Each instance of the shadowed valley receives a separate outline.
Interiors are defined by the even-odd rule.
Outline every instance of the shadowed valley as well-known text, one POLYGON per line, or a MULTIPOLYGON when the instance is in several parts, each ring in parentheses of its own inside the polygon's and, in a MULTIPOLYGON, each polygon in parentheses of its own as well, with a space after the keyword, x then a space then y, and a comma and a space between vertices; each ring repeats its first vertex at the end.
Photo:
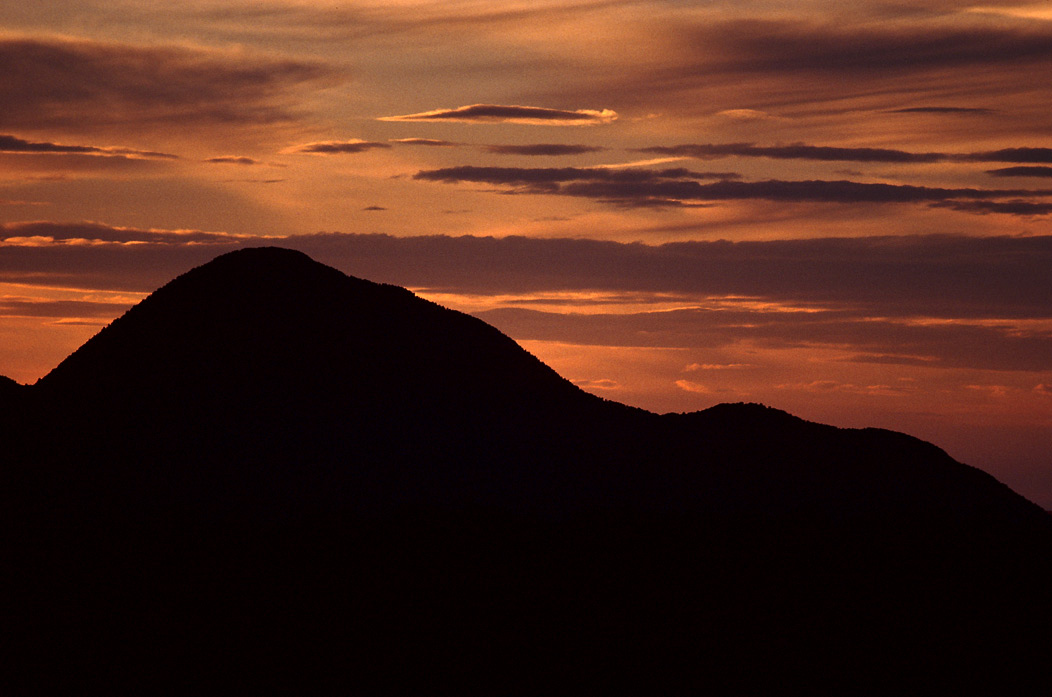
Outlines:
POLYGON ((1045 676, 1052 605, 1052 525, 1048 515, 983 472, 956 462, 938 448, 900 433, 825 427, 761 405, 729 404, 690 414, 656 415, 585 394, 483 321, 423 301, 403 289, 352 278, 296 252, 264 247, 231 253, 178 277, 111 324, 32 387, 0 379, 6 519, 15 572, 10 597, 18 640, 33 658, 23 666, 32 683, 121 684, 148 691, 160 682, 181 691, 219 684, 304 689, 314 681, 389 694, 410 686, 471 692, 581 692, 616 685, 646 692, 687 685, 718 692, 797 686, 835 693, 900 689, 917 684, 998 688, 1045 676))

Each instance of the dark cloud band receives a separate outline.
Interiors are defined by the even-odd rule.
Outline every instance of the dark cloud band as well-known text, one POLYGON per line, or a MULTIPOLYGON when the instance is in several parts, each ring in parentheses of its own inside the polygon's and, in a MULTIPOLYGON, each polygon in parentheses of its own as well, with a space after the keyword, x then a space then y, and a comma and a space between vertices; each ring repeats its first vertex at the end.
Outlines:
MULTIPOLYGON (((762 200, 782 202, 871 203, 910 203, 1052 196, 1052 190, 950 188, 856 182, 847 180, 759 181, 736 181, 737 175, 717 172, 701 173, 681 168, 658 170, 641 169, 565 168, 515 168, 463 166, 418 172, 414 178, 448 183, 467 182, 516 187, 518 193, 553 194, 596 199, 626 205, 655 205, 691 202, 742 200, 762 200), (702 182, 705 178, 719 181, 702 182)), ((1030 208, 1026 215, 1036 215, 1039 208, 1030 208)), ((1006 208, 1000 212, 1013 212, 1006 208)))
POLYGON ((847 148, 797 144, 781 146, 760 146, 750 143, 731 143, 727 144, 687 144, 672 146, 659 146, 643 148, 640 152, 674 156, 682 156, 700 159, 714 159, 728 157, 758 157, 790 160, 794 159, 824 161, 883 162, 900 163, 923 163, 938 162, 947 159, 947 155, 940 153, 915 153, 892 149, 868 148, 847 148))
POLYGON ((324 233, 275 238, 200 231, 170 231, 112 227, 94 223, 33 222, 0 224, 0 281, 36 275, 39 283, 48 283, 48 274, 97 278, 112 273, 112 279, 96 287, 148 291, 194 264, 234 247, 277 244, 294 247, 354 275, 412 287, 481 294, 517 294, 550 291, 600 290, 615 293, 657 293, 698 297, 730 295, 842 308, 882 316, 922 316, 968 318, 1052 318, 1052 284, 1048 284, 1048 269, 1052 267, 1052 236, 1010 237, 974 237, 949 235, 803 239, 744 242, 695 241, 649 245, 594 240, 425 236, 397 237, 383 235, 324 233), (108 255, 124 260, 121 267, 104 272, 108 255), (145 273, 152 274, 144 286, 126 285, 145 273), (16 246, 17 239, 41 238, 35 246, 16 246), (73 239, 105 244, 63 244, 73 239))
MULTIPOLYGON (((1052 369, 1052 289, 1046 270, 1052 266, 1052 237, 917 236, 783 240, 747 242, 697 241, 651 245, 591 240, 422 236, 414 237, 332 233, 276 238, 225 235, 221 233, 137 230, 91 224, 25 223, 0 226, 0 281, 99 289, 150 291, 185 270, 237 247, 276 244, 301 250, 348 273, 369 279, 440 292, 528 297, 535 293, 597 291, 632 302, 652 296, 664 303, 680 301, 682 309, 665 312, 611 314, 545 313, 513 307, 482 315, 517 339, 543 339, 595 345, 699 348, 727 346, 746 341, 775 348, 809 346, 850 347, 859 360, 1001 370, 1039 371, 1052 369), (772 305, 807 309, 779 313, 772 305), (760 301, 766 309, 756 311, 747 301, 760 301), (94 244, 62 243, 86 239, 94 244)), ((31 307, 10 307, 8 311, 31 312, 31 307)))
POLYGON ((1052 148, 1021 147, 962 154, 935 152, 912 152, 895 149, 873 148, 853 148, 820 146, 801 143, 775 146, 760 146, 750 143, 709 144, 684 144, 672 146, 657 146, 640 149, 640 152, 700 159, 715 159, 729 157, 752 157, 787 160, 829 161, 884 163, 986 162, 1037 163, 1052 163, 1052 148))

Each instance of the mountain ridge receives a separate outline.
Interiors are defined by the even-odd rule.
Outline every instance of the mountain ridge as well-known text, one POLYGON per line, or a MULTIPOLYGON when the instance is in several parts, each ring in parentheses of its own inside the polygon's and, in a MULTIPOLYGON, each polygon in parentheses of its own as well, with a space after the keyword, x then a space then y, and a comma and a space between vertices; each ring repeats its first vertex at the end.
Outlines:
POLYGON ((726 404, 687 414, 654 414, 586 394, 481 320, 437 306, 400 289, 346 276, 297 252, 264 248, 232 252, 177 278, 116 320, 34 385, 18 389, 16 420, 4 421, 3 513, 15 577, 11 629, 35 657, 22 665, 32 685, 91 684, 153 693, 159 685, 302 690, 328 682, 356 692, 391 694, 395 687, 471 693, 702 688, 722 692, 814 687, 818 675, 829 693, 889 692, 915 685, 1000 689, 1043 677, 1050 642, 1042 639, 1052 618, 1052 517, 992 478, 916 438, 878 429, 838 429, 757 404, 726 404))
POLYGON ((815 506, 844 515, 850 508, 878 516, 883 507, 987 507, 982 496, 1007 503, 1014 496, 923 441, 886 431, 842 429, 816 424, 763 405, 720 405, 698 413, 658 415, 597 397, 579 389, 485 322, 418 298, 404 289, 353 278, 291 250, 264 246, 231 252, 174 279, 106 327, 25 392, 55 423, 77 424, 94 449, 68 451, 59 432, 45 438, 47 459, 58 464, 86 460, 100 498, 135 481, 141 496, 166 497, 173 505, 193 499, 197 488, 221 491, 230 500, 256 497, 263 508, 281 500, 287 486, 309 499, 339 506, 401 505, 407 502, 492 505, 568 511, 587 505, 759 510, 767 511, 815 506), (266 483, 251 463, 264 462, 281 475, 266 483), (145 457, 155 464, 149 470, 127 466, 123 475, 106 474, 145 457), (880 462, 882 449, 894 451, 901 465, 880 462), (942 491, 934 463, 955 483, 942 491))

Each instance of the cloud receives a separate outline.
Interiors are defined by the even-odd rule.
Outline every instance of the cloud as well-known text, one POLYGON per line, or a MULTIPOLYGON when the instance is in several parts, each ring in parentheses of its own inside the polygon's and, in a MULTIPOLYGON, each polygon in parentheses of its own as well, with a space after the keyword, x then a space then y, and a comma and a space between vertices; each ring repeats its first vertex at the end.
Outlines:
POLYGON ((130 124, 160 129, 205 124, 235 125, 272 124, 294 120, 298 110, 298 90, 331 86, 343 78, 337 70, 317 62, 273 58, 245 52, 44 37, 4 38, 0 42, 0 128, 30 128, 59 127, 84 131, 121 128, 130 124))
POLYGON ((0 297, 0 317, 77 318, 96 318, 107 320, 120 315, 129 308, 130 302, 105 302, 81 300, 48 300, 0 297))
POLYGON ((722 364, 705 364, 693 363, 684 367, 683 372, 709 371, 714 370, 726 370, 747 368, 752 367, 751 364, 740 363, 722 364))
POLYGON ((965 389, 971 390, 977 392, 983 393, 990 397, 999 399, 1007 396, 1012 389, 1006 385, 986 384, 984 385, 964 385, 965 389))
POLYGON ((178 275, 223 253, 245 245, 268 243, 269 238, 195 230, 158 230, 112 226, 93 222, 73 223, 35 221, 14 223, 0 223, 0 282, 99 290, 151 292, 178 275))
MULTIPOLYGON (((835 13, 811 3, 783 13, 739 3, 734 12, 724 7, 692 16, 657 16, 648 24, 651 40, 638 39, 648 51, 617 61, 611 70, 590 72, 570 89, 549 91, 550 97, 599 100, 611 94, 618 94, 617 108, 695 117, 707 116, 728 106, 744 104, 757 111, 775 113, 804 123, 816 117, 837 115, 861 126, 860 114, 878 114, 887 110, 953 108, 964 94, 974 101, 957 108, 980 108, 995 104, 1003 119, 987 119, 983 126, 1017 134, 1022 112, 1035 113, 1042 105, 1040 93, 1033 90, 1033 76, 1047 72, 1052 51, 1052 23, 962 17, 957 8, 942 11, 920 10, 892 18, 873 12, 874 4, 838 8, 835 13)), ((982 113, 959 111, 971 121, 982 113)))
POLYGON ((1006 162, 1015 163, 1052 164, 1052 148, 1028 147, 1017 147, 967 154, 959 157, 963 160, 977 162, 1006 162))
POLYGON ((0 151, 0 161, 6 168, 27 175, 37 172, 54 179, 64 178, 70 175, 83 172, 97 173, 104 172, 147 171, 157 171, 167 167, 169 159, 146 157, 136 157, 120 154, 62 153, 43 153, 29 152, 13 153, 0 151))
POLYGON ((328 141, 307 143, 289 147, 281 152, 286 153, 337 154, 353 154, 360 153, 375 149, 386 149, 391 147, 390 143, 368 141, 357 139, 346 141, 328 141))
POLYGON ((571 381, 577 386, 587 390, 613 390, 618 389, 622 386, 617 381, 610 379, 579 379, 571 381))
POLYGON ((195 230, 150 230, 128 227, 115 227, 93 222, 75 223, 40 222, 0 223, 0 245, 17 246, 24 240, 45 240, 53 244, 96 244, 111 243, 118 244, 141 243, 173 245, 227 244, 250 238, 249 236, 220 232, 207 232, 195 230))
POLYGON ((49 205, 48 202, 40 201, 22 200, 0 199, 0 206, 38 206, 49 205))
POLYGON ((1042 166, 1019 166, 989 170, 986 173, 996 177, 1031 177, 1052 178, 1052 167, 1042 166))
POLYGON ((31 142, 9 135, 0 135, 0 151, 5 152, 63 153, 94 153, 101 152, 100 148, 88 146, 74 146, 43 142, 31 142))
POLYGON ((729 109, 718 111, 715 115, 739 121, 752 121, 775 120, 780 118, 761 110, 741 108, 742 109, 729 109))
POLYGON ((732 179, 740 177, 737 173, 715 172, 696 172, 682 168, 654 170, 641 168, 616 168, 606 167, 584 168, 569 167, 557 168, 534 168, 460 166, 433 170, 423 170, 414 175, 414 179, 449 183, 466 182, 514 185, 534 185, 543 187, 545 192, 550 191, 549 185, 577 181, 594 181, 634 183, 665 180, 732 179))
POLYGON ((900 150, 876 148, 853 148, 818 146, 800 143, 780 146, 760 146, 750 143, 730 143, 728 144, 687 144, 672 146, 659 146, 643 148, 640 152, 689 157, 700 159, 714 159, 734 156, 741 157, 760 157, 776 159, 795 159, 828 161, 882 162, 905 163, 926 163, 942 161, 948 157, 943 153, 913 153, 900 150))
POLYGON ((253 158, 245 156, 220 156, 206 159, 205 162, 215 164, 232 164, 250 166, 263 164, 262 162, 253 158))
POLYGON ((712 61, 728 70, 778 72, 801 71, 820 74, 872 74, 884 76, 944 68, 959 69, 971 66, 1008 65, 1046 62, 1052 45, 1052 27, 988 22, 960 25, 938 22, 914 22, 907 25, 895 23, 835 26, 825 21, 744 19, 696 26, 690 33, 695 45, 714 57, 712 61))
POLYGON ((908 386, 874 385, 858 385, 851 383, 846 383, 830 380, 818 380, 805 383, 792 383, 775 385, 775 389, 819 393, 845 393, 863 395, 901 396, 913 392, 914 388, 908 386))
POLYGON ((617 113, 609 109, 595 110, 584 109, 578 110, 564 110, 529 106, 482 104, 475 104, 451 109, 441 109, 405 115, 385 117, 378 119, 384 121, 448 121, 470 123, 510 123, 536 125, 593 125, 609 123, 617 119, 617 113))
MULTIPOLYGON (((203 21, 212 31, 219 25, 230 35, 243 38, 256 37, 261 33, 296 41, 340 41, 395 37, 403 51, 417 43, 432 43, 436 36, 452 36, 458 45, 495 32, 509 31, 516 37, 524 26, 550 32, 553 21, 565 21, 626 4, 624 0, 585 0, 584 2, 486 3, 407 2, 327 3, 219 3, 192 13, 193 18, 203 21), (425 37, 422 42, 412 38, 418 35, 425 37)), ((160 16, 164 27, 169 26, 171 11, 167 10, 160 16)))
POLYGON ((1052 163, 1052 148, 1022 147, 960 154, 939 152, 911 152, 897 149, 832 147, 798 143, 786 145, 760 146, 750 143, 711 144, 684 144, 672 146, 657 146, 642 148, 639 152, 651 153, 700 159, 715 159, 727 157, 753 157, 786 160, 841 161, 883 163, 990 162, 1052 163))
POLYGON ((829 380, 819 380, 806 383, 781 384, 774 386, 778 389, 789 389, 806 391, 811 392, 837 392, 841 391, 854 392, 858 392, 859 388, 856 385, 829 380))
POLYGON ((424 138, 414 138, 390 139, 390 142, 405 145, 432 147, 454 147, 460 144, 444 140, 424 138))
POLYGON ((693 393, 706 394, 712 394, 713 390, 702 384, 696 382, 684 380, 677 380, 674 384, 681 390, 693 393))
POLYGON ((1043 216, 1052 214, 1052 202, 1035 202, 1022 200, 1000 201, 979 201, 948 201, 931 204, 933 207, 946 208, 963 212, 983 214, 1006 214, 1024 217, 1033 216, 1043 216))
POLYGON ((848 352, 845 361, 924 366, 928 368, 960 368, 1004 371, 1037 372, 1052 370, 1052 332, 1045 330, 1023 330, 1008 323, 992 326, 962 320, 925 323, 872 317, 865 314, 834 310, 804 313, 761 310, 744 307, 737 309, 688 308, 676 311, 603 314, 551 313, 520 309, 499 309, 474 313, 518 340, 535 340, 597 346, 704 350, 710 354, 723 349, 740 351, 742 346, 764 350, 802 349, 848 352), (875 354, 887 360, 870 361, 875 354))
MULTIPOLYGON (((754 200, 785 202, 869 203, 908 203, 1052 196, 1052 190, 945 188, 898 184, 863 183, 846 180, 760 181, 735 181, 738 175, 718 172, 696 172, 682 168, 660 170, 593 168, 518 168, 462 166, 420 171, 413 178, 448 183, 467 182, 514 186, 513 193, 551 194, 594 199, 625 206, 680 205, 687 202, 754 200), (701 183, 711 178, 719 181, 701 183)), ((1026 206, 1004 205, 977 206, 975 212, 996 212, 1030 215, 1039 214, 1043 203, 1026 206)), ((958 210, 970 210, 966 204, 958 210)))
POLYGON ((598 199, 624 207, 660 207, 685 205, 684 201, 693 198, 699 180, 730 180, 741 176, 735 173, 721 172, 696 172, 682 168, 660 169, 598 167, 592 168, 527 168, 460 166, 433 170, 423 170, 414 175, 415 179, 450 183, 467 182, 514 186, 510 193, 543 194, 554 194, 598 199))
POLYGON ((78 145, 65 145, 48 142, 34 142, 25 140, 9 134, 0 134, 0 152, 9 153, 24 153, 85 154, 120 157, 130 156, 154 159, 179 159, 176 155, 160 152, 114 147, 105 147, 78 145))
POLYGON ((995 111, 987 108, 952 107, 946 106, 923 106, 921 107, 914 107, 895 109, 885 111, 884 113, 923 113, 944 114, 983 115, 996 113, 995 111))
POLYGON ((604 151, 606 148, 595 146, 560 144, 533 144, 531 145, 495 145, 485 146, 485 150, 491 153, 506 155, 544 156, 556 156, 577 155, 604 151))

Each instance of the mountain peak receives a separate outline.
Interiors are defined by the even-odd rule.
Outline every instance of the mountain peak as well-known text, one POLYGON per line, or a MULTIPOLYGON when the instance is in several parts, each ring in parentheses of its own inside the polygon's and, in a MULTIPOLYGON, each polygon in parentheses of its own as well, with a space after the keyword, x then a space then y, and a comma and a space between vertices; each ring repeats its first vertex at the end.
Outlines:
POLYGON ((266 246, 230 252, 173 280, 108 326, 39 382, 44 391, 79 391, 144 390, 156 393, 179 388, 189 380, 240 390, 237 384, 271 380, 319 386, 318 382, 377 393, 409 387, 413 382, 499 391, 503 387, 524 395, 551 389, 563 396, 581 392, 484 322, 423 300, 404 289, 354 278, 315 261, 298 251, 266 246))

